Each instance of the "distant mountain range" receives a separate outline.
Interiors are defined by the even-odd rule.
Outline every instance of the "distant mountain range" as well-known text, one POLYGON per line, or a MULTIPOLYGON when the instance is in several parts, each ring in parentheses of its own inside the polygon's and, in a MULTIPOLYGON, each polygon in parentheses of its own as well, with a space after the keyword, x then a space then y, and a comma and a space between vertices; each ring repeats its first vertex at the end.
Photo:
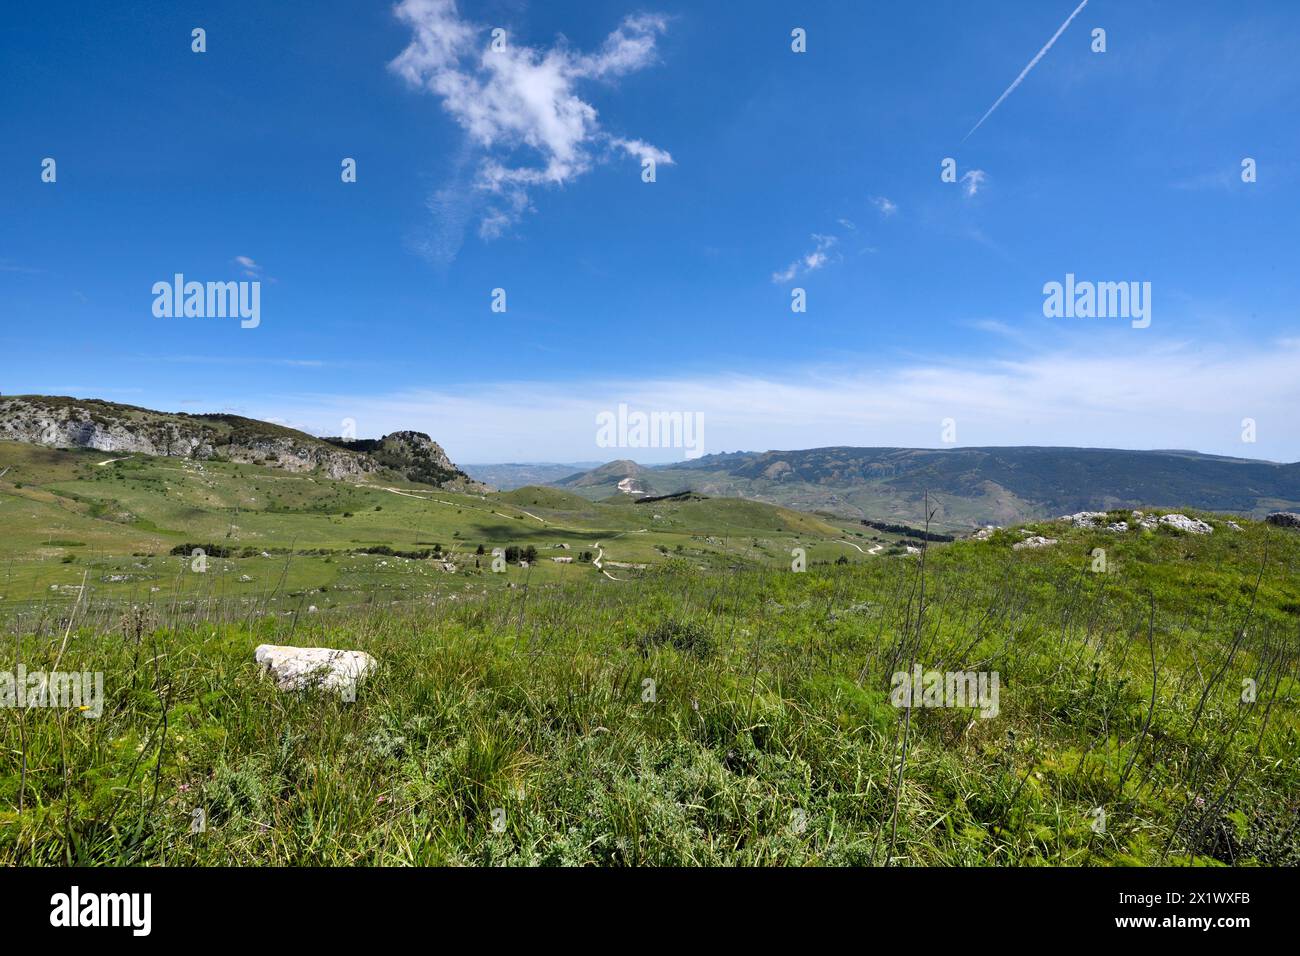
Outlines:
POLYGON ((842 516, 916 524, 925 522, 925 493, 930 493, 934 527, 943 530, 961 530, 984 524, 1012 524, 1086 510, 1150 507, 1185 507, 1257 516, 1300 507, 1300 464, 1281 464, 1180 450, 1139 451, 1064 447, 1000 447, 933 449, 832 447, 793 451, 743 452, 710 455, 672 465, 644 466, 624 459, 557 480, 552 483, 593 500, 627 494, 660 495, 689 490, 712 496, 744 497, 808 511, 823 511, 842 516))
POLYGON ((598 460, 572 463, 512 463, 490 464, 465 464, 461 466, 462 470, 476 480, 503 491, 509 491, 520 487, 549 485, 575 473, 595 468, 602 464, 598 460))
POLYGON ((334 479, 386 473, 411 481, 464 491, 482 491, 485 487, 460 470, 427 434, 411 431, 394 432, 379 439, 320 438, 276 424, 228 414, 169 413, 104 401, 56 396, 20 395, 0 398, 0 439, 52 447, 91 448, 107 452, 259 464, 295 472, 318 470, 334 479))
POLYGON ((22 395, 0 398, 0 439, 47 446, 95 448, 104 452, 244 462, 299 472, 316 471, 337 479, 376 474, 462 491, 551 485, 592 500, 671 495, 689 490, 705 496, 744 498, 806 511, 916 526, 925 523, 928 492, 934 531, 960 531, 986 524, 1012 524, 1086 510, 1180 507, 1261 517, 1273 511, 1300 511, 1300 466, 1177 450, 1140 451, 1058 447, 1002 447, 931 449, 834 447, 802 450, 716 454, 669 465, 645 466, 623 459, 599 465, 544 463, 456 466, 427 434, 403 430, 375 439, 321 438, 282 426, 233 415, 170 413, 91 399, 22 395))

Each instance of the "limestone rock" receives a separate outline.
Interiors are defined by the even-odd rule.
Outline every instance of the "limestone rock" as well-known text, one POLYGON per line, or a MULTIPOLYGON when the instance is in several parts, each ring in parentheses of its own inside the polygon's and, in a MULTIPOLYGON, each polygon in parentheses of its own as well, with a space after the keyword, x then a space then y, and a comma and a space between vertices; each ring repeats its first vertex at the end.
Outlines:
POLYGON ((1182 531, 1193 534, 1209 534, 1213 532, 1212 526, 1205 522, 1178 513, 1162 515, 1159 520, 1159 524, 1170 526, 1182 531))
POLYGON ((1057 520, 1069 522, 1076 527, 1095 527, 1105 524, 1108 515, 1104 512, 1089 512, 1085 511, 1069 515, 1063 516, 1057 520))
POLYGON ((303 648, 263 644, 255 649, 255 661, 275 679, 278 689, 288 691, 315 688, 337 692, 346 698, 354 697, 358 682, 377 667, 377 661, 366 652, 325 648, 303 648))

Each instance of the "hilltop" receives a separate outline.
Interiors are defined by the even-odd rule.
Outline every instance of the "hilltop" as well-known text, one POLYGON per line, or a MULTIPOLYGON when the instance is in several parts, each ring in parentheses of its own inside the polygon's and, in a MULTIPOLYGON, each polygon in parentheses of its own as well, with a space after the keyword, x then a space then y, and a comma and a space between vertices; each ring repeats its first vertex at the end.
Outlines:
POLYGON ((55 396, 21 395, 0 399, 0 439, 58 448, 89 448, 104 452, 254 464, 295 472, 319 471, 332 479, 356 478, 385 470, 410 480, 460 490, 475 491, 486 490, 452 463, 442 448, 421 432, 397 432, 375 440, 346 441, 340 438, 323 439, 277 424, 224 413, 197 414, 161 412, 140 407, 97 400, 55 396))

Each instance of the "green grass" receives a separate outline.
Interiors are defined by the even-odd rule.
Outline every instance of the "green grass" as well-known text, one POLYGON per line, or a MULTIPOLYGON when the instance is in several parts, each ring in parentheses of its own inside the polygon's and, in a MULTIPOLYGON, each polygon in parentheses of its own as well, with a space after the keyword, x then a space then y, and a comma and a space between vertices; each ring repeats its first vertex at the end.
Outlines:
MULTIPOLYGON (((101 590, 12 605, 5 658, 50 667, 68 634, 62 668, 104 672, 108 707, 99 720, 51 710, 0 711, 0 861, 7 864, 926 865, 1298 864, 1300 533, 1251 522, 1207 536, 1033 528, 1061 540, 1054 548, 1014 552, 1015 529, 910 555, 789 571, 783 514, 725 505, 709 519, 735 523, 710 532, 687 507, 647 506, 677 527, 640 536, 642 506, 581 505, 545 490, 434 505, 369 487, 331 491, 384 506, 346 518, 241 511, 241 545, 293 517, 305 545, 384 537, 394 547, 472 529, 518 544, 591 538, 659 558, 634 580, 612 581, 588 567, 539 565, 501 575, 419 575, 423 563, 337 554, 212 561, 231 570, 189 575, 171 558, 160 592, 133 591, 134 605, 101 590), (252 663, 258 643, 361 648, 382 662, 354 701, 278 692, 252 663), (1001 712, 990 720, 957 708, 900 710, 889 703, 890 675, 916 661, 926 669, 998 671, 1001 712), (284 597, 298 568, 334 575, 329 591, 284 597), (263 563, 267 587, 242 595, 231 577, 263 563), (707 548, 715 563, 654 552, 653 542, 707 548), (321 598, 346 585, 367 600, 328 605, 321 598), (1108 573, 1089 572, 1095 547, 1107 549, 1108 573), (195 809, 206 814, 205 832, 189 833, 195 809), (1245 678, 1259 688, 1253 704, 1241 701, 1245 678)), ((99 478, 54 483, 92 501, 96 484, 167 529, 173 526, 147 495, 99 478)), ((56 569, 63 582, 100 569, 80 557, 56 569)), ((94 542, 72 519, 59 538, 94 542)), ((206 492, 228 496, 240 490, 222 479, 206 492)))
MULTIPOLYGON (((752 502, 725 499, 645 505, 593 503, 556 489, 526 488, 502 494, 459 494, 371 477, 354 483, 248 465, 136 456, 118 462, 110 452, 56 450, 0 441, 0 512, 0 607, 41 606, 50 598, 71 602, 82 579, 96 598, 138 602, 164 592, 185 599, 254 599, 274 592, 286 610, 304 595, 318 605, 399 598, 414 591, 447 591, 577 579, 600 574, 591 564, 575 560, 584 550, 618 563, 658 565, 672 558, 709 571, 758 565, 789 566, 793 547, 804 547, 809 562, 864 561, 871 541, 859 527, 752 502), (540 560, 525 573, 514 564, 502 575, 489 575, 490 559, 475 552, 511 546, 536 547, 540 560), (211 563, 206 577, 189 574, 190 560, 169 553, 186 542, 212 543, 236 557, 211 563), (408 552, 428 550, 439 543, 458 570, 450 575, 432 561, 412 562, 358 554, 377 545, 408 552), (550 560, 564 555, 576 558, 571 565, 550 560)), ((635 577, 636 569, 618 569, 619 577, 635 577)))

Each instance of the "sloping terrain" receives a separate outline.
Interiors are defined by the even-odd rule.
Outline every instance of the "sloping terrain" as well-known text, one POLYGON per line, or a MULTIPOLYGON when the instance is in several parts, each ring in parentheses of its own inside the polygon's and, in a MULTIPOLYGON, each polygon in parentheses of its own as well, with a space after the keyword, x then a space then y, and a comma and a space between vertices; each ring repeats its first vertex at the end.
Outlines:
MULTIPOLYGON (((104 674, 103 713, 94 721, 60 711, 14 711, 0 726, 0 864, 233 865, 1097 865, 1300 865, 1298 814, 1300 531, 1201 514, 1215 530, 1197 535, 1168 526, 1117 532, 1049 522, 891 558, 793 569, 760 561, 708 571, 674 560, 628 584, 594 573, 552 579, 505 575, 517 587, 488 589, 471 577, 451 592, 432 591, 400 558, 375 571, 370 604, 329 606, 321 595, 246 605, 233 585, 196 592, 174 568, 163 592, 116 604, 102 590, 11 619, 24 663, 104 674), (331 692, 285 692, 259 673, 253 650, 262 644, 349 648, 371 653, 379 666, 348 701, 331 692), (900 702, 898 675, 939 674, 938 694, 900 702), (982 675, 996 693, 948 700, 944 687, 982 675), (1036 536, 1056 543, 1018 549, 1036 536)), ((562 492, 520 489, 513 499, 538 520, 488 498, 514 525, 548 519, 544 506, 581 507, 562 492)), ((730 516, 747 524, 772 517, 759 504, 741 503, 754 514, 730 516)))
POLYGON ((624 495, 615 503, 594 502, 561 489, 533 487, 502 493, 465 493, 404 481, 388 471, 368 472, 350 480, 238 462, 129 455, 0 441, 0 563, 0 606, 69 599, 82 585, 101 598, 141 599, 171 589, 178 578, 189 589, 220 588, 227 595, 304 594, 321 605, 372 599, 376 592, 417 593, 423 589, 451 590, 563 579, 605 571, 623 577, 676 560, 701 570, 754 564, 789 565, 793 547, 803 548, 809 561, 862 560, 874 544, 894 545, 896 536, 756 502, 716 499, 637 505, 624 495), (505 574, 490 574, 493 548, 536 551, 528 569, 513 554, 505 574), (197 547, 213 558, 214 575, 188 574, 189 555, 197 547))

